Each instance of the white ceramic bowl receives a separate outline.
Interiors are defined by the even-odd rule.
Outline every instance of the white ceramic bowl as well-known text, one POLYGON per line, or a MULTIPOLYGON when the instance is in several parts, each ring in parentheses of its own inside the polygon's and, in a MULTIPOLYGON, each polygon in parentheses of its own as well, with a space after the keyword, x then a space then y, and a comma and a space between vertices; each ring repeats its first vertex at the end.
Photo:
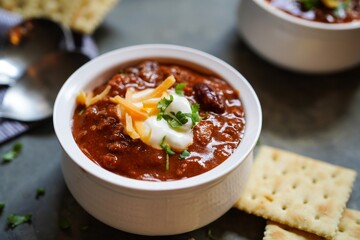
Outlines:
POLYGON ((193 49, 170 45, 141 45, 119 49, 108 53, 94 59, 76 71, 66 82, 60 91, 55 102, 53 119, 56 134, 67 156, 63 159, 62 170, 67 186, 75 198, 83 208, 96 218, 109 225, 128 232, 145 235, 168 235, 182 233, 199 228, 218 218, 231 208, 239 197, 248 178, 252 163, 252 153, 260 133, 262 118, 260 105, 257 96, 245 78, 233 68, 224 62, 208 54, 193 49), (233 87, 239 90, 246 116, 246 121, 244 137, 238 148, 230 157, 217 167, 203 174, 188 179, 164 182, 151 182, 132 179, 117 175, 102 168, 87 158, 78 147, 72 136, 72 118, 75 107, 75 100, 80 90, 89 90, 109 79, 116 71, 116 67, 122 64, 148 58, 166 58, 168 62, 180 62, 193 68, 209 69, 228 81, 233 87))
POLYGON ((240 33, 247 44, 256 52, 261 56, 271 62, 286 69, 307 73, 328 73, 335 72, 347 69, 360 64, 360 21, 341 24, 328 24, 305 20, 288 14, 273 6, 264 0, 242 0, 240 4, 238 18, 238 28, 240 33))

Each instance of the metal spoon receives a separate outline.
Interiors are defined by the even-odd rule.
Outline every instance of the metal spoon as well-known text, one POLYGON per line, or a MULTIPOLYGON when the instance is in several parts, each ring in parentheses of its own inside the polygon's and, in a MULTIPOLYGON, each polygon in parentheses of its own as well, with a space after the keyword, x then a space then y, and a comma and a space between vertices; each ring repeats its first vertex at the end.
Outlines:
POLYGON ((87 56, 78 52, 72 52, 64 51, 62 52, 56 52, 45 55, 36 63, 29 66, 25 74, 11 87, 7 91, 4 97, 2 105, 0 107, 0 118, 5 118, 29 122, 30 121, 35 121, 44 119, 51 116, 54 102, 57 94, 62 85, 69 76, 78 68, 91 59, 87 56))
POLYGON ((64 31, 63 27, 49 20, 43 19, 30 19, 22 22, 11 28, 2 40, 0 45, 0 85, 12 85, 21 77, 28 66, 39 59, 43 55, 59 48, 59 46, 64 38, 64 31))

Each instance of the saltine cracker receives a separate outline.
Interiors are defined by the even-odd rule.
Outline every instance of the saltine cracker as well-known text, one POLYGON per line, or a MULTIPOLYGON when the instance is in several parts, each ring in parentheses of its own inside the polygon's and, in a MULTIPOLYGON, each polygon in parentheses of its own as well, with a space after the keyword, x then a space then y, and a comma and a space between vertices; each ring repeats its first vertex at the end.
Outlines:
POLYGON ((25 18, 47 18, 59 23, 72 29, 87 34, 91 34, 99 25, 105 16, 114 6, 119 0, 0 0, 0 7, 13 12, 19 14, 25 18))
MULTIPOLYGON (((264 235, 263 240, 324 240, 324 238, 318 236, 313 234, 309 233, 283 225, 274 222, 268 221, 264 235)), ((360 211, 348 209, 345 209, 344 213, 341 219, 339 226, 339 230, 335 236, 334 240, 360 240, 360 211)))
POLYGON ((356 175, 355 171, 306 157, 286 151, 270 147, 264 146, 260 149, 255 161, 247 187, 239 200, 234 206, 238 208, 252 214, 302 230, 330 239, 334 237, 337 231, 339 222, 351 192, 356 175))

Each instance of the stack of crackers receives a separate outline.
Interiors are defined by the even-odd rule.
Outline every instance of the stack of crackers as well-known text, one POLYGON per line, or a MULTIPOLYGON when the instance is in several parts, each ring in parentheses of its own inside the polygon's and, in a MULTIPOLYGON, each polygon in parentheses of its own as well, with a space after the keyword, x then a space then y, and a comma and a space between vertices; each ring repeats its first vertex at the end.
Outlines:
POLYGON ((275 148, 262 146, 259 151, 247 186, 242 196, 236 204, 235 207, 268 220, 264 235, 264 240, 321 240, 325 239, 340 240, 360 240, 360 211, 346 209, 346 204, 352 191, 352 187, 356 177, 356 172, 350 169, 344 168, 275 148))
POLYGON ((101 22, 108 11, 116 4, 117 0, 0 0, 0 8, 19 14, 25 18, 40 17, 45 17, 69 27, 74 30, 87 34, 91 34, 101 22))

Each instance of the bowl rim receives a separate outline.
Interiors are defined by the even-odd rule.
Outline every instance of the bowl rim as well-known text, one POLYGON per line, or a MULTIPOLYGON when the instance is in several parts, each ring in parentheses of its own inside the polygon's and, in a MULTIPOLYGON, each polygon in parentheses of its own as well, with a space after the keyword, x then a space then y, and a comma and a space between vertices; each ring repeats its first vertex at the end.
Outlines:
MULTIPOLYGON (((262 123, 262 115, 260 103, 255 92, 248 81, 236 70, 231 66, 218 58, 206 53, 192 48, 175 45, 165 44, 142 44, 116 49, 101 55, 97 57, 85 64, 73 73, 64 84, 59 92, 54 105, 53 122, 56 135, 63 149, 69 157, 74 162, 87 173, 113 186, 131 190, 148 191, 171 191, 191 188, 206 184, 220 179, 238 167, 252 152, 257 142, 260 135, 262 123), (233 154, 221 164, 214 168, 202 174, 189 178, 177 180, 154 182, 134 179, 118 175, 107 170, 96 164, 92 161, 83 153, 75 142, 71 131, 72 119, 75 103, 75 98, 79 91, 83 89, 89 81, 86 78, 87 75, 94 77, 93 73, 100 74, 107 70, 126 62, 130 62, 132 58, 135 60, 150 59, 147 54, 155 58, 163 55, 168 58, 174 58, 187 61, 211 69, 217 74, 225 78, 224 73, 227 75, 226 79, 231 85, 238 84, 242 87, 240 95, 241 102, 244 106, 245 116, 246 121, 243 140, 233 154), (231 79, 227 77, 231 75, 231 79)), ((95 82, 92 78, 90 82, 95 82)))
MULTIPOLYGON (((266 11, 277 17, 281 19, 292 23, 298 25, 310 28, 317 29, 333 31, 346 30, 356 29, 360 29, 360 20, 346 23, 325 23, 308 20, 297 17, 283 11, 275 6, 274 6, 270 4, 264 0, 250 0, 253 1, 260 7, 266 11)), ((246 0, 241 0, 244 1, 248 1, 246 0)))

